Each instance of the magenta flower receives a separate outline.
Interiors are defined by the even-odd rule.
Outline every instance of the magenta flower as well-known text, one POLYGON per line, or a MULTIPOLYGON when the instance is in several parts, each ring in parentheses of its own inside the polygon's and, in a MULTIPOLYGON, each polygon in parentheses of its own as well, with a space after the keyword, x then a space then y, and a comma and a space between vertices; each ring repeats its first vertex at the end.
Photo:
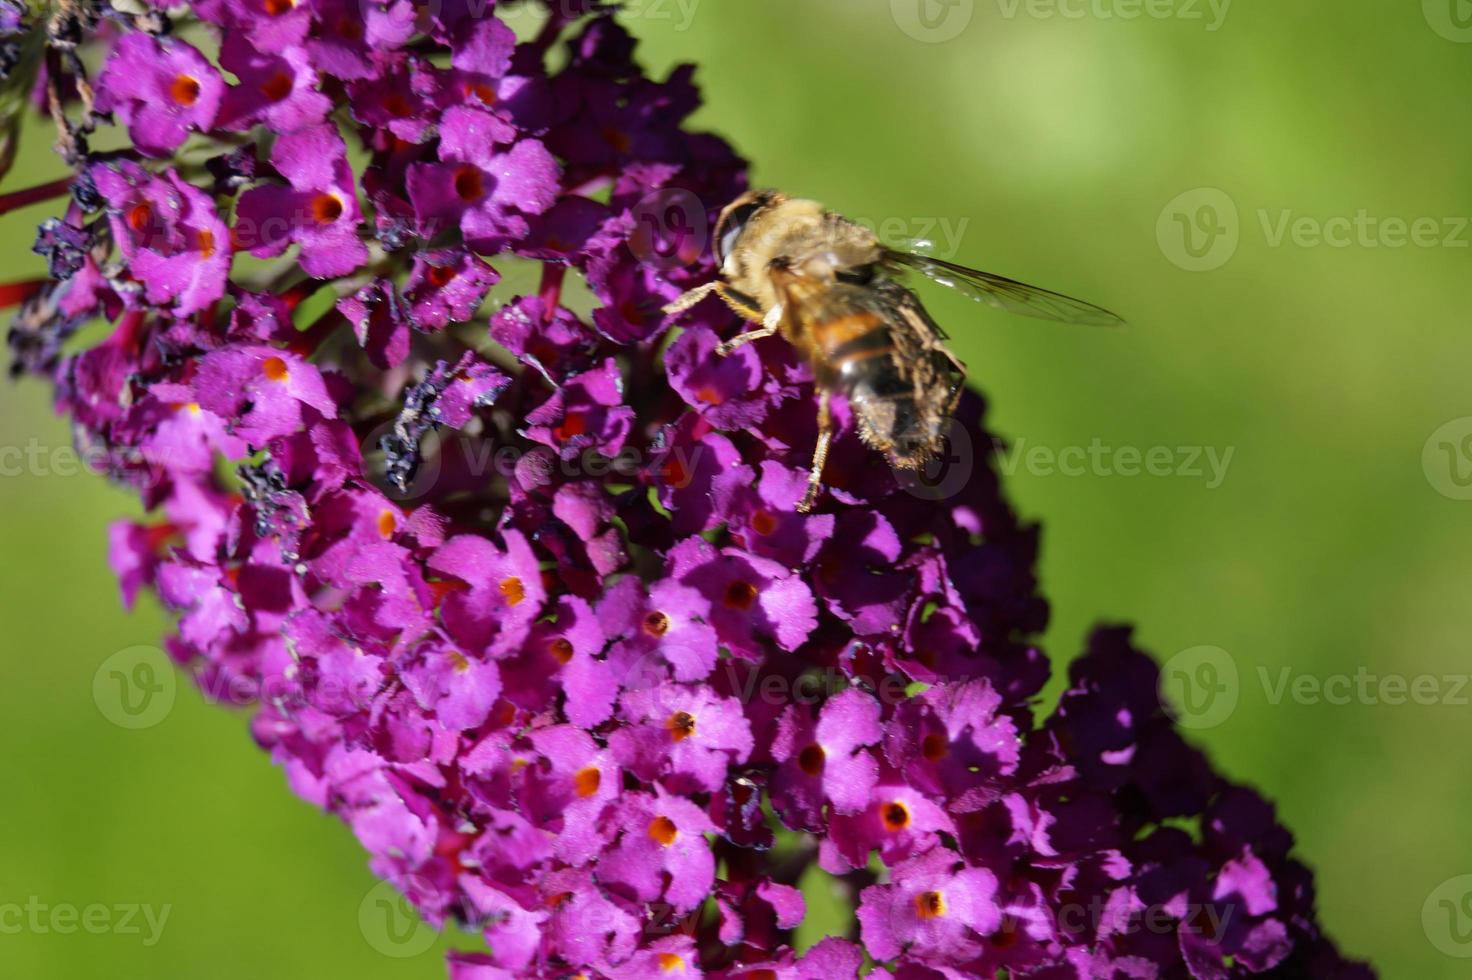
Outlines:
POLYGON ((140 33, 126 33, 117 40, 98 79, 98 111, 116 113, 128 128, 129 136, 137 148, 150 156, 165 157, 181 146, 191 132, 205 131, 213 127, 225 86, 217 69, 193 46, 174 38, 156 38, 140 33))
POLYGON ((526 216, 542 213, 554 203, 559 166, 539 140, 517 138, 517 129, 497 115, 469 106, 457 106, 445 111, 440 123, 439 163, 414 163, 408 170, 407 187, 420 234, 432 237, 448 227, 460 229, 468 243, 479 251, 499 251, 498 243, 525 236, 529 227, 526 216))
POLYGON ((349 274, 367 261, 368 250, 357 235, 361 216, 353 176, 346 159, 346 147, 336 130, 323 125, 291 132, 278 139, 271 153, 271 163, 290 184, 289 188, 273 185, 259 186, 245 193, 237 206, 236 244, 260 258, 279 255, 291 244, 299 244, 301 267, 313 276, 325 278, 349 274))
MULTIPOLYGON (((1096 632, 1052 712, 1039 705, 1051 664, 1036 642, 1048 612, 1035 580, 1037 534, 1003 499, 991 454, 978 456, 971 479, 942 500, 913 496, 861 441, 842 397, 819 512, 800 513, 816 431, 813 375, 779 337, 716 355, 733 324, 712 302, 674 331, 660 307, 715 274, 701 231, 745 186, 745 163, 719 138, 684 128, 699 100, 688 65, 655 82, 638 68, 632 39, 602 4, 548 4, 546 24, 528 41, 471 0, 200 0, 187 6, 200 48, 160 33, 161 12, 113 10, 70 56, 47 59, 66 113, 111 113, 133 144, 117 154, 87 151, 88 117, 72 131, 73 179, 29 194, 72 197, 34 240, 51 278, 5 291, 23 306, 9 335, 17 370, 46 378, 96 468, 138 489, 149 516, 114 524, 106 546, 126 604, 149 589, 179 618, 168 653, 211 691, 259 691, 250 730, 299 796, 349 825, 376 875, 394 884, 434 927, 461 927, 471 948, 448 958, 454 980, 771 980, 1117 978, 1367 977, 1318 928, 1310 878, 1267 802, 1218 774, 1161 709, 1156 664, 1119 628, 1096 632), (799 953, 794 942, 816 894, 799 890, 818 870, 836 878, 858 924, 799 953), (649 201, 681 201, 686 225, 648 230, 649 201), (78 350, 79 327, 105 323, 104 340, 78 350), (71 74, 101 62, 95 87, 71 74)), ((955 412, 975 447, 993 446, 974 392, 955 412)))
POLYGON ((223 296, 232 258, 228 232, 210 197, 171 171, 158 178, 128 160, 96 167, 89 174, 106 207, 113 236, 150 304, 173 307, 177 315, 186 316, 200 311, 223 296))

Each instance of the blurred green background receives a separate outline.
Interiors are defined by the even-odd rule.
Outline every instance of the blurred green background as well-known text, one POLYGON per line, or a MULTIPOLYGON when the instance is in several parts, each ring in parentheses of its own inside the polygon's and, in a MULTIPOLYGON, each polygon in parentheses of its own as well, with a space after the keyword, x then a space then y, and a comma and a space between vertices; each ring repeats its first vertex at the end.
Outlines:
MULTIPOLYGON (((806 0, 635 0, 625 18, 654 70, 694 59, 707 102, 697 122, 726 136, 754 162, 753 177, 904 234, 956 240, 955 259, 1076 294, 1122 312, 1130 327, 1110 333, 997 315, 937 289, 925 296, 992 402, 992 425, 1020 448, 1008 485, 1021 510, 1045 523, 1042 581, 1056 612, 1045 643, 1061 665, 1096 621, 1136 621, 1141 643, 1193 671, 1203 655, 1219 670, 1221 700, 1186 720, 1224 769, 1274 798, 1318 876, 1323 922, 1349 953, 1373 958, 1386 977, 1465 977, 1471 948, 1438 904, 1471 868, 1472 694, 1446 677, 1471 672, 1466 570, 1472 547, 1472 505, 1455 476, 1471 470, 1471 305, 1472 130, 1466 124, 1472 45, 1458 0, 1209 4, 1206 0, 806 0), (1359 674, 1377 679, 1435 676, 1434 704, 1393 704, 1352 693, 1346 705, 1294 694, 1291 687, 1359 674), (1168 475, 1121 473, 1153 447, 1169 447, 1168 475), (1096 447, 1080 475, 1046 465, 1071 447, 1096 447), (1218 478, 1204 461, 1232 454, 1218 478), (1419 245, 1405 228, 1424 217, 1419 245)), ((112 725, 93 702, 93 675, 115 650, 156 642, 167 626, 154 606, 124 615, 104 559, 106 523, 135 505, 97 479, 11 461, 0 481, 6 806, 0 838, 0 904, 170 906, 159 941, 140 935, 0 929, 0 974, 25 977, 432 978, 443 975, 438 947, 403 959, 381 954, 358 920, 377 900, 363 854, 346 829, 297 800, 247 736, 243 716, 208 707, 185 683, 163 722, 136 732, 112 725)), ((0 446, 57 449, 70 443, 40 384, 0 385, 0 446)), ((45 205, 6 217, 7 280, 40 268, 27 248, 45 205)), ((30 141, 6 191, 61 173, 41 138, 30 141)))

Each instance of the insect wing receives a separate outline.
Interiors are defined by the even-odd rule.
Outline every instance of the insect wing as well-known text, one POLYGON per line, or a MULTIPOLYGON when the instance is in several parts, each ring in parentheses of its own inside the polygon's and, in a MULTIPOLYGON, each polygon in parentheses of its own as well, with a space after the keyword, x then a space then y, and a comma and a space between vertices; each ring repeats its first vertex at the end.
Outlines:
POLYGON ((1124 322, 1116 314, 1090 303, 1004 277, 972 269, 932 257, 898 250, 887 250, 886 257, 889 261, 917 272, 938 283, 954 289, 976 300, 999 309, 1031 317, 1084 325, 1115 326, 1124 322))

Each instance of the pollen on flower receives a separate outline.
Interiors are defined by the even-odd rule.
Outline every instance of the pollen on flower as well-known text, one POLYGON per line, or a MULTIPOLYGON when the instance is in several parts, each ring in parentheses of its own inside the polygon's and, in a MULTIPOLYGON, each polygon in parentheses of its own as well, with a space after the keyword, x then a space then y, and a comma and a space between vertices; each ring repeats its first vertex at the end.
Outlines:
POLYGON ((393 511, 385 508, 380 511, 377 520, 377 529, 380 536, 386 540, 390 539, 397 530, 397 517, 393 511))
POLYGON ((279 357, 271 356, 264 359, 261 363, 261 371, 268 380, 279 382, 286 380, 289 374, 287 362, 279 357))
POLYGON ((932 890, 919 893, 915 896, 914 901, 917 916, 923 920, 945 917, 947 909, 943 892, 932 890))
POLYGON ((660 968, 663 972, 683 972, 686 966, 686 962, 683 957, 676 954, 666 952, 658 954, 657 958, 660 968))
POLYGON ((601 782, 601 772, 597 767, 589 766, 577 771, 574 776, 574 783, 575 791, 579 797, 585 798, 593 796, 598 792, 601 782))
POLYGON ((457 650, 451 650, 448 656, 453 669, 456 673, 463 674, 467 673, 470 669, 471 665, 466 656, 457 650))
POLYGON ((426 280, 435 288, 442 288, 455 279, 457 274, 455 268, 450 265, 441 265, 429 264, 426 273, 426 280))
POLYGON ((722 602, 729 608, 741 610, 748 610, 755 601, 758 595, 758 591, 755 586, 750 583, 738 580, 730 583, 725 591, 722 602))
POLYGON ((565 637, 556 637, 549 645, 549 651, 556 660, 563 664, 570 662, 575 652, 573 644, 565 637))
POLYGON ((643 622, 643 631, 653 637, 661 637, 667 632, 670 626, 670 619, 664 612, 654 611, 646 615, 643 622))
POLYGON ((661 815, 655 817, 648 826, 648 835, 661 845, 667 847, 673 844, 679 835, 678 828, 668 817, 661 815))
POLYGON ((294 9, 296 5, 295 0, 263 0, 263 8, 268 15, 274 17, 284 15, 294 9))
POLYGON ((911 817, 909 809, 902 802, 893 801, 884 805, 881 809, 881 817, 884 827, 891 832, 897 832, 905 829, 909 825, 911 817))
POLYGON ((186 74, 179 74, 173 80, 169 89, 170 98, 178 105, 186 107, 194 105, 201 93, 201 87, 198 79, 186 74))
POLYGON ((666 728, 670 731, 672 739, 677 742, 693 736, 696 729, 696 718, 687 712, 679 711, 670 716, 666 723, 666 728))
POLYGON ((519 577, 511 576, 501 580, 498 585, 498 590, 510 606, 514 607, 520 604, 526 597, 525 586, 519 577))
POLYGON ((331 193, 320 193, 313 197, 310 204, 312 218, 319 224, 331 224, 339 220, 344 212, 344 202, 338 195, 331 193))

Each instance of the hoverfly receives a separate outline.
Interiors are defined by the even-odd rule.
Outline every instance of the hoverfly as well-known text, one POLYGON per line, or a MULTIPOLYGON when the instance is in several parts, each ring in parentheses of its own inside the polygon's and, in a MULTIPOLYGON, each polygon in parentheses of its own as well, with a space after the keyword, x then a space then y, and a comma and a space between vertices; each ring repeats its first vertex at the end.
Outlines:
POLYGON ((943 345, 946 335, 897 277, 910 270, 995 307, 1030 316, 1079 324, 1118 325, 1121 318, 1100 307, 1013 280, 883 245, 869 229, 808 200, 795 199, 771 190, 752 190, 741 196, 723 210, 715 227, 714 254, 719 270, 716 280, 692 289, 664 308, 667 315, 684 312, 713 292, 744 319, 761 325, 722 344, 716 352, 723 356, 748 342, 779 334, 809 359, 819 395, 818 437, 802 512, 812 510, 833 434, 829 403, 834 390, 844 394, 852 407, 862 441, 885 454, 896 469, 918 470, 944 448, 944 428, 961 395, 966 366, 943 345))

